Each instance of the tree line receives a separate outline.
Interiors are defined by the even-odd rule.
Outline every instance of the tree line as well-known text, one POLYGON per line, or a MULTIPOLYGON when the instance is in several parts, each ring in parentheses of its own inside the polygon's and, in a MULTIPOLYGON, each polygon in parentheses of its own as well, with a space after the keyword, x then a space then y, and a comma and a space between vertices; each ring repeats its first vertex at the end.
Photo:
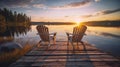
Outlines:
POLYGON ((12 11, 6 8, 1 9, 0 7, 0 24, 11 24, 11 23, 15 24, 13 23, 18 24, 23 24, 21 23, 26 24, 30 24, 31 18, 26 15, 27 14, 21 13, 17 13, 16 11, 12 11))
POLYGON ((90 26, 99 26, 112 27, 120 27, 120 20, 115 20, 113 21, 91 21, 80 23, 82 24, 90 26))

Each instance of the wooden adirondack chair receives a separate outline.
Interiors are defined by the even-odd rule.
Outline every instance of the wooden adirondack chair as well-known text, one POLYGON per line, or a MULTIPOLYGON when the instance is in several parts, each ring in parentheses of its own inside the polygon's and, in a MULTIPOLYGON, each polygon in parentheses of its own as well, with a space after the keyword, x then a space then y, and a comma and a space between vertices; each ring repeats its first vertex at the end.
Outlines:
POLYGON ((38 25, 36 28, 41 39, 39 43, 44 42, 49 42, 49 47, 50 45, 50 40, 53 40, 55 45, 56 40, 56 33, 49 33, 48 27, 47 27, 43 25, 38 25))
POLYGON ((85 32, 87 28, 85 25, 80 25, 73 28, 73 33, 70 33, 66 32, 68 39, 68 45, 70 41, 73 45, 73 42, 77 42, 77 45, 80 41, 82 43, 81 39, 82 39, 85 34, 85 32))

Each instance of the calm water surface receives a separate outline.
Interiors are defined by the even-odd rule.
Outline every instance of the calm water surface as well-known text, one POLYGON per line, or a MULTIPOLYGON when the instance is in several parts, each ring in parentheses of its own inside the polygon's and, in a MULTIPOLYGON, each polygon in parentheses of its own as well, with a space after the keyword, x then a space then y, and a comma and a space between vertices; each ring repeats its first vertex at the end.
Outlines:
MULTIPOLYGON (((116 56, 120 56, 120 48, 119 50, 120 44, 120 27, 88 27, 87 31, 86 32, 87 35, 85 36, 84 37, 82 40, 91 44, 104 51, 111 53, 116 56)), ((73 28, 73 27, 77 25, 45 25, 49 28, 50 33, 51 32, 57 32, 57 41, 67 41, 67 37, 65 32, 71 32, 72 34, 73 28)), ((38 42, 40 39, 39 35, 37 35, 36 25, 32 25, 34 26, 31 26, 31 30, 25 34, 23 36, 22 34, 18 36, 16 35, 13 37, 15 38, 14 41, 25 41, 23 42, 27 41, 25 42, 30 41, 32 43, 38 42)))

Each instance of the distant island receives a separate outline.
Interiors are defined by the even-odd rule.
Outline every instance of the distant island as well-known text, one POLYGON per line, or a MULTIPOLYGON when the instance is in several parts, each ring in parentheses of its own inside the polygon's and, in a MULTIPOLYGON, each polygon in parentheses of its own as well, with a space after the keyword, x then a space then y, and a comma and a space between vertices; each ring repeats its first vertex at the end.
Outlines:
POLYGON ((31 22, 32 25, 42 25, 40 24, 45 25, 72 25, 77 23, 69 22, 31 22))
POLYGON ((120 20, 115 20, 117 21, 92 21, 84 22, 80 23, 88 26, 99 26, 112 27, 120 27, 120 20))
MULTIPOLYGON (((115 20, 117 21, 93 21, 83 22, 79 24, 83 24, 89 26, 99 26, 112 27, 120 27, 120 20, 115 20)), ((41 25, 39 24, 46 25, 73 25, 77 23, 73 22, 31 22, 32 25, 41 25)))

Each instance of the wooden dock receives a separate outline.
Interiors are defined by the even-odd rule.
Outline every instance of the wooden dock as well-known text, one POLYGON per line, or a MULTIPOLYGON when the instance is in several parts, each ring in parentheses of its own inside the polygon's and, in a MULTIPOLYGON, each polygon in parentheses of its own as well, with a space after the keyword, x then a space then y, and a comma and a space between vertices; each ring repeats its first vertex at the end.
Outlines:
POLYGON ((55 45, 52 44, 51 46, 46 46, 48 45, 44 44, 38 47, 33 48, 33 49, 18 60, 14 63, 9 66, 12 67, 120 67, 120 60, 107 53, 101 51, 95 47, 89 44, 85 43, 84 44, 83 46, 82 44, 76 45, 78 44, 70 45, 72 44, 67 45, 67 42, 57 42, 57 44, 55 45))

